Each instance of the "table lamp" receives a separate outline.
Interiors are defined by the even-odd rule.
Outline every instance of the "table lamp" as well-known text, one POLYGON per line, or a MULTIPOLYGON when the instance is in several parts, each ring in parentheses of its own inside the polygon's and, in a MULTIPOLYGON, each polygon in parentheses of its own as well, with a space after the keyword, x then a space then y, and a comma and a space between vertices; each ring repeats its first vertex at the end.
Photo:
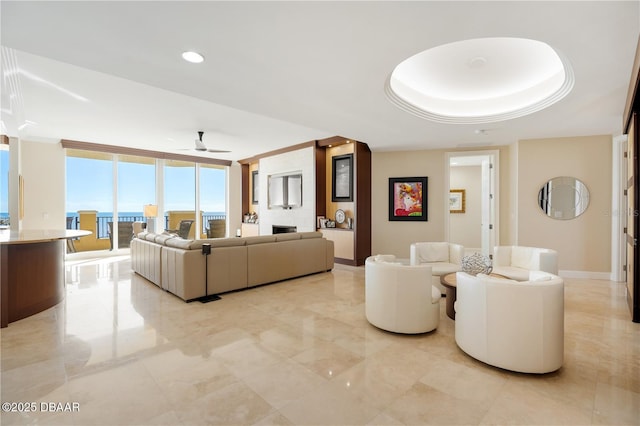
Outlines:
POLYGON ((148 204, 143 206, 143 213, 146 218, 147 224, 147 232, 156 232, 156 227, 155 223, 158 212, 158 205, 148 204))

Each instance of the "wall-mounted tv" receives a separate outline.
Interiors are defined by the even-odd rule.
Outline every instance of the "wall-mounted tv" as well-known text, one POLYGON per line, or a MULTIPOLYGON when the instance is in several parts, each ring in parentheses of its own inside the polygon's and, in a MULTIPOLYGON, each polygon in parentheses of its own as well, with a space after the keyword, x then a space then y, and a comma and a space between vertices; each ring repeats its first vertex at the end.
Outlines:
POLYGON ((268 176, 268 209, 287 209, 298 208, 302 206, 302 175, 301 171, 278 174, 268 176))

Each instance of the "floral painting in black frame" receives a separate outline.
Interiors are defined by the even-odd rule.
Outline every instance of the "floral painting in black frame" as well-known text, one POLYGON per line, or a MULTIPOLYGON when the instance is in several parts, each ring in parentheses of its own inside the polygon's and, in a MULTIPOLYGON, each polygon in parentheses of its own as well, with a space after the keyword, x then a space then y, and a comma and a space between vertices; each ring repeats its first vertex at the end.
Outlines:
POLYGON ((427 187, 428 177, 404 177, 400 178, 389 178, 389 221, 427 221, 427 187))

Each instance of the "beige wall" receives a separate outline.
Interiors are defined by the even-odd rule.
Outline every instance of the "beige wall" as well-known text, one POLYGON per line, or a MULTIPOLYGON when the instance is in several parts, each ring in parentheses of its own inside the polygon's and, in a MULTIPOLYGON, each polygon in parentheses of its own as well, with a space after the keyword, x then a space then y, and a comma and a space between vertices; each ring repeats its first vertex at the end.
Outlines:
MULTIPOLYGON (((611 150, 611 136, 588 137, 535 140, 525 140, 508 147, 490 148, 500 150, 499 186, 500 194, 500 244, 519 244, 554 248, 560 252, 559 266, 561 270, 607 272, 611 270, 610 260, 611 150), (553 176, 570 175, 584 180, 591 193, 591 203, 585 215, 570 221, 555 221, 543 215, 537 204, 537 192, 544 182, 553 176)), ((398 152, 372 152, 372 254, 388 253, 403 257, 409 257, 409 244, 416 241, 436 241, 444 239, 444 216, 447 193, 444 188, 445 154, 454 150, 426 150, 398 152), (427 210, 428 222, 388 222, 388 177, 428 176, 427 210)), ((64 151, 59 144, 45 144, 21 141, 22 173, 25 179, 25 218, 22 229, 64 228, 65 224, 65 162, 64 151)), ((232 188, 241 188, 240 167, 231 167, 228 184, 229 217, 238 217, 237 222, 228 224, 232 234, 240 222, 241 198, 232 188)))
POLYGON ((559 251, 559 270, 566 271, 611 272, 611 214, 612 156, 612 136, 600 136, 543 139, 539 140, 523 140, 518 143, 517 177, 517 243, 521 245, 551 248, 559 251), (555 220, 546 216, 537 204, 538 191, 546 181, 556 176, 570 176, 583 180, 590 192, 590 205, 584 214, 574 220, 555 220))
POLYGON ((463 245, 467 249, 475 249, 480 250, 482 245, 481 238, 482 208, 481 210, 482 180, 482 170, 481 166, 456 166, 450 168, 450 189, 465 189, 465 213, 450 213, 449 222, 449 241, 455 243, 463 245))
MULTIPOLYGON (((399 257, 408 258, 410 243, 420 241, 443 241, 445 235, 444 224, 445 204, 448 200, 448 187, 445 191, 445 182, 446 152, 463 151, 464 150, 434 150, 383 152, 372 152, 372 254, 393 254, 399 257), (428 176, 427 208, 428 222, 400 222, 388 221, 388 178, 393 177, 414 177, 417 176, 428 176)), ((504 244, 509 242, 511 237, 509 215, 510 192, 501 189, 509 187, 509 146, 503 147, 483 147, 476 150, 495 149, 500 150, 499 180, 500 242, 504 244)), ((464 151, 473 151, 467 148, 464 151)))

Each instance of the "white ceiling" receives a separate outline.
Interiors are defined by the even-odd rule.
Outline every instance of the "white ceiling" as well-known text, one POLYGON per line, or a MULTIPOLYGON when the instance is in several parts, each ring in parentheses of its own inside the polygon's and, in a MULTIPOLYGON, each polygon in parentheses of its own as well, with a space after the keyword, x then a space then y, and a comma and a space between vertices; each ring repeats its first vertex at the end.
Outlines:
POLYGON ((304 2, 124 1, 19 2, 0 1, 3 85, 2 106, 3 133, 35 141, 56 141, 62 138, 190 154, 198 130, 205 131, 204 140, 209 148, 230 149, 230 154, 201 154, 216 158, 236 160, 302 142, 338 135, 366 142, 373 151, 423 149, 510 144, 521 139, 622 133, 622 115, 640 28, 639 1, 455 2, 304 2), (396 64, 420 51, 454 41, 483 37, 520 37, 544 41, 569 59, 575 74, 575 88, 566 98, 546 109, 528 116, 488 125, 458 125, 434 123, 400 110, 385 97, 385 83, 396 64), (196 50, 206 57, 204 64, 185 63, 179 55, 186 50, 196 50))

